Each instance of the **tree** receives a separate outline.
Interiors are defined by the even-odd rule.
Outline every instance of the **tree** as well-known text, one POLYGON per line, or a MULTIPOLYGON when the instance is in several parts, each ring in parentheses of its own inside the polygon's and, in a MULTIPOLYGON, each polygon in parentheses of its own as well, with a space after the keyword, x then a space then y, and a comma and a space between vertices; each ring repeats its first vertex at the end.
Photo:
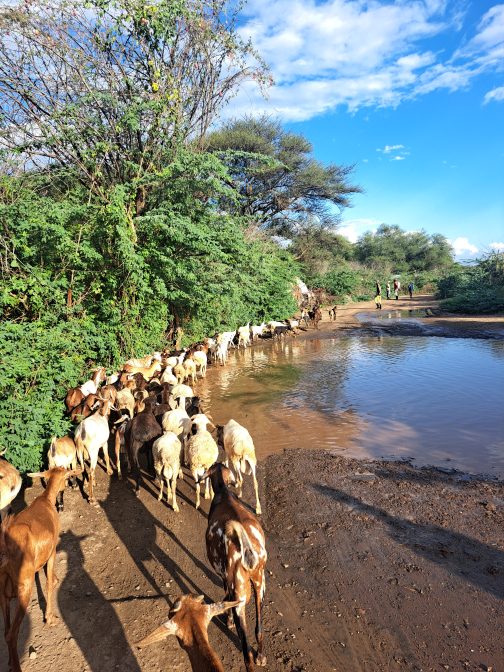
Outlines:
POLYGON ((405 232, 399 226, 382 224, 375 233, 367 232, 357 241, 355 249, 356 259, 369 267, 380 269, 388 269, 393 272, 418 271, 428 271, 449 266, 453 263, 452 249, 445 237, 439 234, 429 235, 424 231, 414 232, 405 232))
POLYGON ((340 210, 350 205, 350 196, 362 190, 348 181, 353 166, 324 165, 312 157, 312 147, 308 140, 301 135, 285 131, 279 122, 266 117, 256 118, 249 117, 242 120, 231 121, 209 135, 207 141, 208 150, 217 153, 226 164, 240 196, 236 209, 242 215, 251 216, 259 226, 273 233, 290 236, 308 226, 334 227, 338 224, 340 210))
POLYGON ((253 77, 263 83, 267 75, 250 44, 242 41, 236 31, 237 8, 227 0, 158 0, 149 4, 143 0, 51 0, 43 3, 25 0, 0 10, 0 148, 11 172, 13 155, 17 155, 22 167, 61 167, 74 171, 81 183, 102 201, 108 202, 111 188, 119 184, 128 185, 131 202, 131 215, 143 212, 150 189, 182 143, 200 141, 218 112, 245 78, 253 77))
POLYGON ((352 243, 342 236, 321 227, 308 227, 295 235, 289 250, 302 265, 305 273, 303 277, 308 281, 316 276, 325 274, 341 263, 352 259, 353 255, 352 243))

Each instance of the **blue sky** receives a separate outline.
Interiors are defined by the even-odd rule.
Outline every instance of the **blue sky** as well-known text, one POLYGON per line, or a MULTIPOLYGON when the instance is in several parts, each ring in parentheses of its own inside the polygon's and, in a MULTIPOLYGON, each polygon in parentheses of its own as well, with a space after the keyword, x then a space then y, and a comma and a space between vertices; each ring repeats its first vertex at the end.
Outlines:
POLYGON ((339 231, 354 241, 364 231, 376 229, 382 222, 399 225, 403 230, 420 230, 445 235, 453 245, 458 259, 469 259, 494 249, 504 249, 504 5, 485 1, 473 2, 434 0, 390 2, 287 0, 248 0, 239 31, 246 37, 251 37, 256 48, 269 65, 275 81, 265 100, 252 83, 244 86, 227 111, 233 116, 264 112, 280 118, 291 130, 302 133, 312 141, 316 157, 326 163, 355 164, 354 179, 366 192, 353 198, 354 207, 344 211, 339 231))

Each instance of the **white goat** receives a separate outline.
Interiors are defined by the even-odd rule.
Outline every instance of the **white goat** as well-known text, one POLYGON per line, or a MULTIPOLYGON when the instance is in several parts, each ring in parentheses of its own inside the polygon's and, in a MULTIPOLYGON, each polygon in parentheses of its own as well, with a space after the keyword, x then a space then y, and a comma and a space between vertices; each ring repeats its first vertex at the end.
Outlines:
POLYGON ((173 368, 170 366, 166 366, 166 367, 160 379, 160 383, 163 384, 167 383, 171 385, 176 385, 178 381, 176 377, 173 372, 173 368))
POLYGON ((126 409, 129 413, 131 419, 134 417, 135 399, 132 392, 130 388, 124 388, 117 392, 116 400, 115 403, 118 410, 126 409))
POLYGON ((256 474, 257 459, 256 457, 254 444, 251 436, 247 429, 231 418, 225 426, 218 426, 219 438, 222 436, 222 441, 226 457, 225 463, 227 467, 231 463, 238 489, 238 496, 242 498, 243 482, 243 478, 242 474, 251 474, 253 479, 256 501, 256 514, 262 514, 259 498, 258 485, 256 474))
POLYGON ((237 332, 238 334, 238 348, 243 345, 246 348, 250 343, 250 323, 247 323, 247 325, 238 328, 237 332))
POLYGON ((153 442, 152 449, 154 468, 159 481, 159 491, 158 500, 161 501, 163 493, 163 478, 165 479, 167 488, 167 502, 170 498, 170 480, 171 486, 172 506, 174 511, 178 513, 179 509, 176 499, 176 489, 177 477, 180 471, 181 442, 176 435, 171 431, 167 431, 160 437, 153 442))
POLYGON ((228 352, 228 342, 223 342, 218 344, 216 349, 215 356, 216 359, 222 367, 227 362, 228 352))
POLYGON ((108 451, 108 440, 110 432, 108 421, 108 417, 111 406, 111 402, 106 401, 99 410, 86 418, 79 424, 75 431, 75 440, 77 451, 77 455, 82 468, 84 471, 84 452, 89 457, 90 465, 88 474, 89 478, 89 503, 95 503, 94 493, 95 475, 95 470, 97 465, 99 450, 102 449, 105 457, 107 473, 112 476, 108 451))
POLYGON ((266 327, 266 323, 264 322, 260 325, 252 325, 251 328, 252 338, 252 342, 255 342, 263 334, 266 327))
POLYGON ((183 365, 185 372, 185 378, 188 382, 190 378, 191 384, 196 383, 196 373, 197 367, 192 355, 190 355, 184 360, 183 365))
POLYGON ((170 392, 170 396, 173 400, 178 401, 178 408, 185 410, 185 402, 187 398, 193 398, 194 394, 191 387, 183 384, 178 384, 172 387, 170 392))
MULTIPOLYGON (((208 469, 217 461, 219 452, 217 444, 206 428, 208 424, 212 424, 208 417, 203 414, 199 414, 191 418, 193 426, 197 429, 196 433, 191 436, 185 447, 185 455, 187 464, 196 484, 196 508, 200 508, 200 486, 199 479, 204 473, 208 469)), ((205 478, 205 490, 204 499, 210 498, 210 483, 209 478, 205 478)))

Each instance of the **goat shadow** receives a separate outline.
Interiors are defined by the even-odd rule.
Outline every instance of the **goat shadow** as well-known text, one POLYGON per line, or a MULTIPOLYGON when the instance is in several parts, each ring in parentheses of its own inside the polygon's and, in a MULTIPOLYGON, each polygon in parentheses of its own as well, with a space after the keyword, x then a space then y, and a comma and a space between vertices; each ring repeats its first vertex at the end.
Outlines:
POLYGON ((339 489, 324 485, 312 484, 313 489, 332 499, 352 507, 385 523, 389 529, 389 535, 398 543, 409 548, 418 555, 441 566, 448 572, 500 599, 504 599, 504 583, 501 578, 504 568, 504 553, 499 549, 457 532, 432 524, 415 523, 391 514, 381 508, 367 504, 339 489))
POLYGON ((59 551, 67 554, 67 571, 58 591, 58 602, 59 610, 69 631, 82 652, 90 669, 94 672, 102 672, 106 670, 119 669, 125 672, 141 672, 140 666, 129 645, 122 625, 112 605, 108 602, 85 569, 85 558, 80 544, 87 536, 78 536, 70 531, 61 533, 59 551))

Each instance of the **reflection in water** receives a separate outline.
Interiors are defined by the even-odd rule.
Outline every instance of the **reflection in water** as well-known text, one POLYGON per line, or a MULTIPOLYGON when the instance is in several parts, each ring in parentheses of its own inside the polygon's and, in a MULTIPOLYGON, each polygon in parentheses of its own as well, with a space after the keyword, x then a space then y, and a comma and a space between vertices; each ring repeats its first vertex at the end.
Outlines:
POLYGON ((352 457, 412 457, 420 464, 433 464, 504 476, 504 342, 464 339, 381 336, 377 337, 346 337, 266 343, 232 354, 226 367, 215 366, 209 369, 206 380, 199 383, 199 392, 211 411, 214 421, 222 423, 232 417, 249 428, 254 439, 259 459, 285 448, 319 448, 341 451, 352 457))

